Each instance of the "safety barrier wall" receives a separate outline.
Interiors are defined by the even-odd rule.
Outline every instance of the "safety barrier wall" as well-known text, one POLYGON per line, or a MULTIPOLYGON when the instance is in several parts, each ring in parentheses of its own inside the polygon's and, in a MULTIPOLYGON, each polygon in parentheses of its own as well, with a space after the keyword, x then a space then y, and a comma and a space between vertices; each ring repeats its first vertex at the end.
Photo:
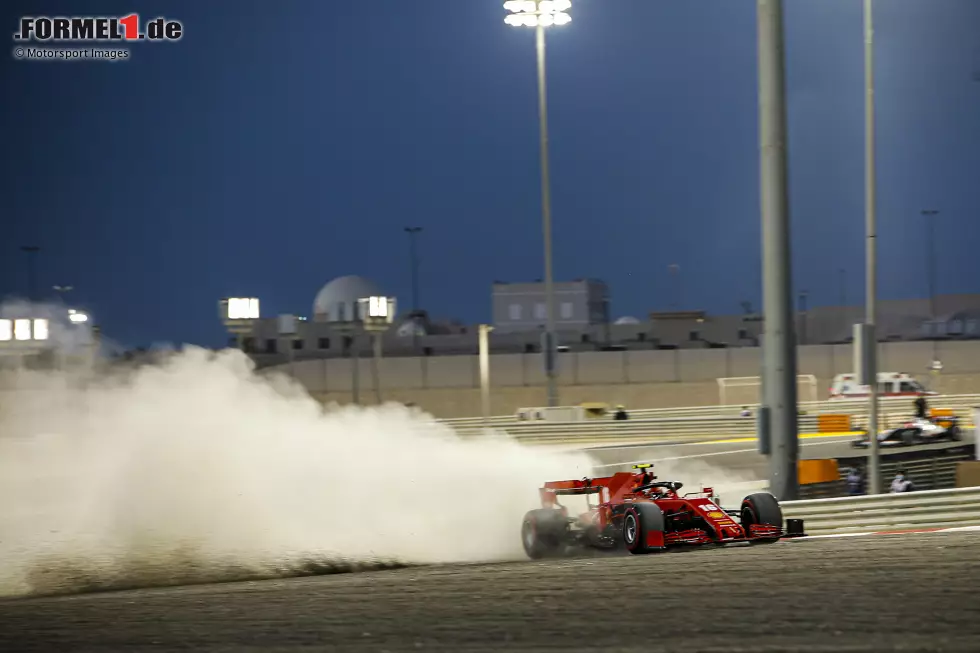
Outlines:
MULTIPOLYGON (((678 418, 682 417, 699 418, 738 417, 742 406, 714 405, 670 408, 637 409, 628 411, 631 419, 638 420, 657 418, 678 418)), ((867 418, 868 399, 851 400, 833 400, 799 403, 800 414, 812 415, 831 414, 850 414, 854 426, 863 425, 867 418)), ((980 404, 980 394, 950 395, 929 398, 929 404, 935 407, 949 408, 964 421, 972 423, 972 409, 980 404)), ((912 400, 908 397, 889 397, 880 399, 881 416, 885 420, 907 420, 912 412, 912 400)), ((478 427, 485 423, 480 416, 439 420, 457 428, 478 427)), ((491 416, 487 423, 494 427, 509 427, 530 423, 518 421, 515 415, 491 416)), ((591 420, 592 425, 600 427, 609 422, 611 418, 591 420)), ((758 405, 752 404, 747 406, 753 413, 758 405)), ((755 421, 750 418, 739 417, 742 421, 755 421)), ((543 422, 530 422, 537 425, 543 422)))
MULTIPOLYGON (((754 438, 756 434, 756 420, 749 418, 729 418, 719 417, 697 418, 680 417, 596 423, 588 422, 555 423, 541 422, 526 422, 492 427, 493 431, 505 433, 526 444, 574 444, 584 446, 615 442, 620 443, 661 441, 666 442, 679 442, 723 440, 734 438, 754 438)), ((816 432, 816 416, 805 416, 799 419, 799 431, 803 433, 816 432)), ((460 435, 467 436, 477 435, 483 432, 482 427, 465 427, 455 429, 460 435)))
POLYGON ((813 535, 939 527, 980 526, 980 487, 932 490, 904 493, 781 502, 784 518, 803 518, 806 534, 813 535))

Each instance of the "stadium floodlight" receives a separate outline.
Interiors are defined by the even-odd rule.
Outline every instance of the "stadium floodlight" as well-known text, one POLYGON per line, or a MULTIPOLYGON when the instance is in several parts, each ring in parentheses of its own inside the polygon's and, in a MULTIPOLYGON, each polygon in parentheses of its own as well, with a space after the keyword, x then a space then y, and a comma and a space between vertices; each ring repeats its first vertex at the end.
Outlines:
POLYGON ((87 314, 83 312, 78 311, 74 309, 69 309, 69 319, 71 323, 79 324, 87 322, 89 318, 87 314))
POLYGON ((256 298, 229 298, 227 301, 227 318, 233 320, 248 320, 259 319, 260 314, 259 307, 259 300, 256 298))
POLYGON ((571 0, 509 0, 502 6, 511 13, 505 17, 505 24, 517 27, 531 27, 536 28, 541 27, 562 26, 571 22, 571 17, 567 12, 572 6, 571 0))
POLYGON ((39 341, 44 341, 49 339, 49 323, 47 319, 40 318, 32 320, 33 326, 33 339, 39 341))
POLYGON ((14 319, 14 339, 18 341, 26 341, 31 339, 31 319, 14 319))
POLYGON ((507 0, 503 6, 510 13, 505 18, 505 23, 512 26, 535 28, 538 92, 539 143, 541 178, 541 212, 544 247, 544 279, 546 302, 546 322, 542 345, 542 352, 546 378, 548 406, 555 407, 559 404, 556 362, 557 342, 555 320, 555 296, 553 276, 550 159, 548 148, 547 90, 546 73, 546 28, 565 25, 572 21, 567 11, 573 6, 571 0, 507 0))
POLYGON ((358 299, 358 313, 366 328, 370 328, 373 325, 383 325, 386 327, 392 323, 396 312, 396 301, 394 297, 376 296, 372 296, 358 299))
POLYGON ((390 326, 394 320, 396 312, 396 301, 395 297, 371 296, 357 299, 358 318, 364 331, 370 334, 373 345, 372 370, 373 382, 377 403, 382 404, 379 363, 382 356, 382 335, 390 326))
POLYGON ((47 341, 50 336, 50 329, 49 320, 44 318, 19 318, 15 319, 0 319, 0 341, 4 342, 15 341, 47 341))

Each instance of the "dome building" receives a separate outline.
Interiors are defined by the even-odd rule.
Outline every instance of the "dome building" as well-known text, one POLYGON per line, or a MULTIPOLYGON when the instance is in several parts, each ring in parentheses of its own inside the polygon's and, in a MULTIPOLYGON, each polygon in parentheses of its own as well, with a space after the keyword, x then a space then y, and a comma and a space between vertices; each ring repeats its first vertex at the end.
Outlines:
POLYGON ((354 320, 357 315, 358 300, 365 297, 374 296, 383 296, 384 294, 374 282, 359 276, 349 275, 336 278, 324 285, 316 295, 313 306, 313 320, 317 322, 344 322, 354 320))

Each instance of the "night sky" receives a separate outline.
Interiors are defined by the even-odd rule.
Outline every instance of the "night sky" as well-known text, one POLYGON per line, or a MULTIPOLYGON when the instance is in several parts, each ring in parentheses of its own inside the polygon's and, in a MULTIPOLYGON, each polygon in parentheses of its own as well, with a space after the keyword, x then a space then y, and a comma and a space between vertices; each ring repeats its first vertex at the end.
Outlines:
MULTIPOLYGON (((431 314, 472 322, 488 319, 493 280, 533 280, 542 276, 533 30, 507 27, 501 0, 340 0, 55 2, 3 2, 3 26, 12 34, 21 15, 162 15, 183 21, 186 36, 178 43, 136 43, 129 62, 26 62, 3 56, 4 153, 0 296, 25 295, 29 286, 22 244, 39 244, 39 287, 72 284, 71 301, 92 310, 109 337, 132 346, 172 341, 216 345, 225 341, 215 302, 224 295, 260 296, 264 313, 308 312, 320 285, 344 273, 367 275, 409 304, 408 224, 421 226, 421 301, 431 314)), ((572 24, 548 32, 556 278, 598 277, 610 282, 615 316, 666 309, 671 297, 668 264, 679 263, 682 307, 736 313, 742 300, 760 299, 755 1, 748 0, 574 0, 572 24)), ((883 297, 926 296, 923 209, 938 209, 939 292, 980 292, 980 0, 878 0, 876 17, 881 291, 883 297)), ((863 300, 863 72, 861 0, 786 0, 795 288, 809 290, 811 307, 840 301, 840 267, 848 270, 847 301, 863 300)))

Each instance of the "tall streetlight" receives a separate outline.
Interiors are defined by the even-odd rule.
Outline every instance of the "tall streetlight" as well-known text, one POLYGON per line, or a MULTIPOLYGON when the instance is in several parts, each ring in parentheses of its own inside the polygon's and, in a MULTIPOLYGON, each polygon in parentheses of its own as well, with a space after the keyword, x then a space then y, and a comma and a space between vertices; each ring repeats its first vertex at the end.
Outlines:
POLYGON ((864 11, 865 123, 865 151, 866 229, 866 308, 864 337, 861 344, 868 349, 864 356, 864 380, 869 388, 869 408, 868 427, 869 443, 868 488, 870 494, 881 494, 880 455, 877 436, 878 430, 877 338, 875 334, 877 287, 876 250, 876 178, 873 25, 873 0, 864 0, 864 11))
POLYGON ((410 269, 412 297, 412 334, 413 348, 417 353, 418 347, 418 324, 416 322, 420 308, 419 303, 418 257, 417 246, 417 235, 422 231, 422 227, 405 227, 404 230, 409 236, 410 269))
POLYGON ((930 318, 934 325, 937 318, 936 303, 936 280, 937 276, 935 248, 935 217, 939 214, 938 210, 927 209, 920 212, 925 220, 926 224, 928 240, 928 250, 927 254, 928 258, 928 268, 927 272, 930 314, 930 318))
POLYGON ((548 406, 558 406, 557 379, 555 361, 556 348, 555 327, 555 304, 553 274, 550 181, 550 168, 548 152, 548 138, 545 33, 547 27, 567 25, 572 19, 567 12, 571 7, 571 0, 508 0, 503 7, 511 13, 505 19, 506 24, 517 27, 530 27, 536 30, 537 75, 540 135, 540 156, 545 278, 546 308, 546 329, 543 349, 548 396, 548 406))
POLYGON ((770 455, 770 490, 779 500, 792 500, 798 497, 798 459, 799 451, 797 411, 796 351, 791 274, 790 228, 787 156, 787 135, 784 34, 782 0, 757 0, 758 37, 758 85, 760 140, 760 189, 762 228, 764 323, 762 394, 763 402, 760 447, 770 455))
POLYGON ((680 296, 680 289, 678 277, 680 270, 679 264, 674 263, 669 265, 668 266, 668 272, 671 282, 672 309, 676 311, 680 310, 679 306, 680 296))
POLYGON ((73 290, 73 286, 69 285, 55 285, 51 287, 62 299, 64 302, 64 296, 69 292, 73 290))

